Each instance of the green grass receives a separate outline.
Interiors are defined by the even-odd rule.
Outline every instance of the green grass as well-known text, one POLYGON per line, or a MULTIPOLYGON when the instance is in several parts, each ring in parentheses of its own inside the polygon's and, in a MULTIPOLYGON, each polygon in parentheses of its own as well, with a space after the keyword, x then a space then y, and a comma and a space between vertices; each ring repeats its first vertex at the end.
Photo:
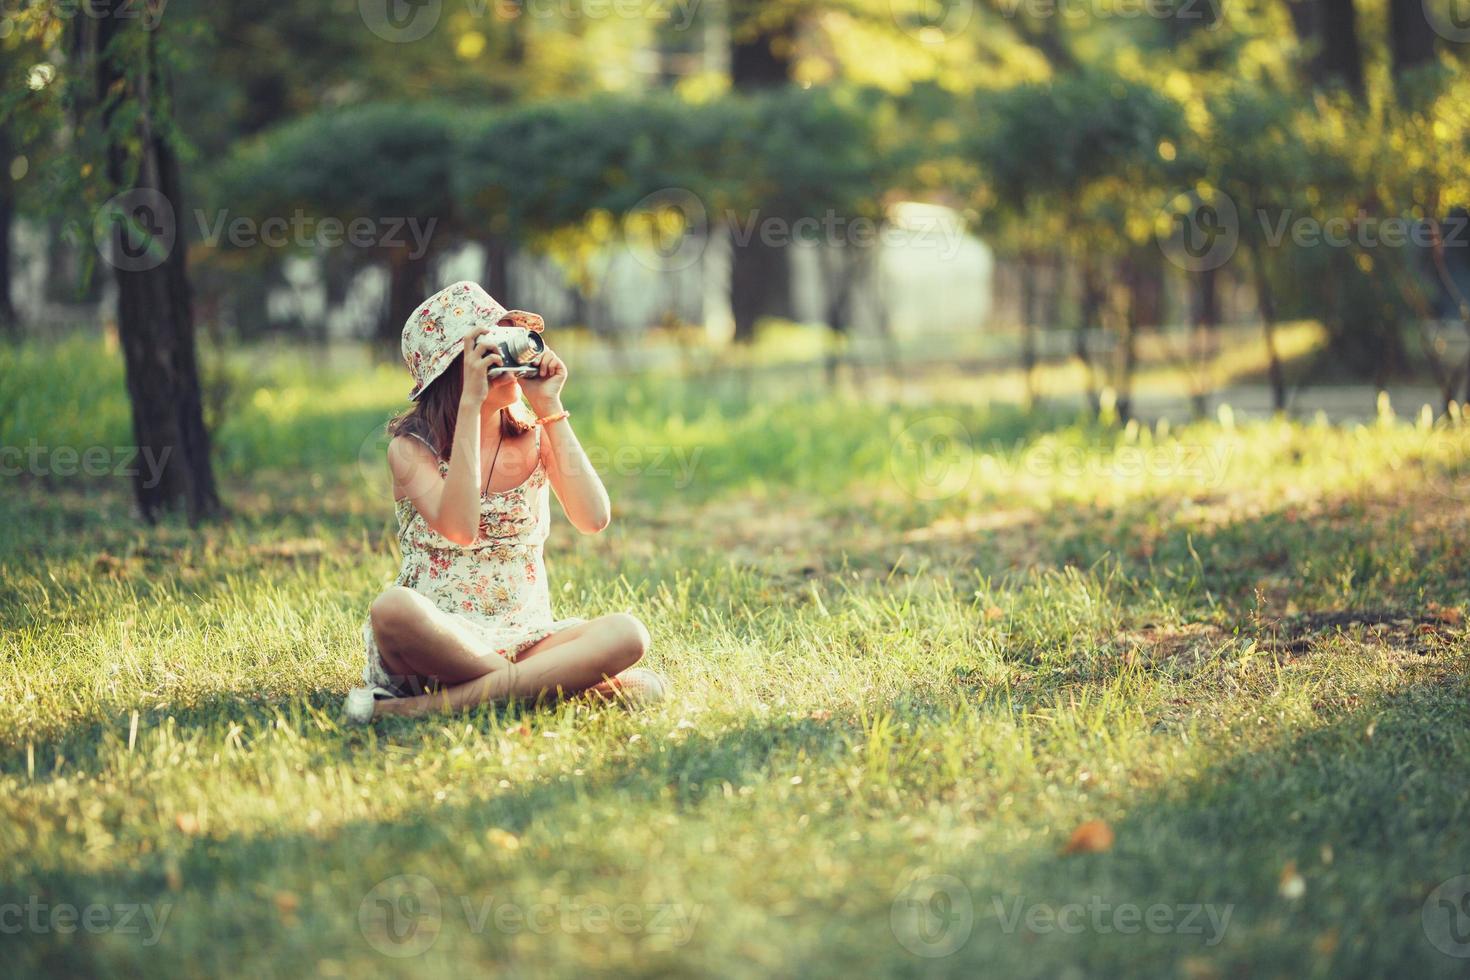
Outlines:
MULTIPOLYGON (((0 514, 0 919, 8 973, 289 976, 637 973, 1231 976, 1462 975, 1467 963, 1434 947, 1436 885, 1470 871, 1470 686, 1466 680, 1466 439, 1388 417, 1369 427, 1283 422, 1107 429, 973 399, 885 405, 742 375, 688 379, 575 378, 567 396, 581 435, 605 462, 617 517, 604 536, 582 539, 560 522, 547 551, 559 616, 632 609, 654 634, 653 665, 673 678, 679 696, 646 714, 594 707, 504 708, 349 731, 335 720, 341 695, 361 671, 358 633, 367 603, 397 570, 376 429, 405 393, 398 370, 259 351, 208 360, 229 394, 218 403, 217 461, 232 517, 203 529, 135 524, 125 481, 42 472, 8 476, 0 514), (36 903, 107 909, 96 932, 15 919, 36 903), (1116 843, 1101 853, 1063 853, 1074 828, 1106 820, 1116 843), (396 945, 385 931, 385 906, 418 929, 396 945)), ((0 352, 0 446, 124 446, 129 423, 115 353, 75 342, 0 352)))

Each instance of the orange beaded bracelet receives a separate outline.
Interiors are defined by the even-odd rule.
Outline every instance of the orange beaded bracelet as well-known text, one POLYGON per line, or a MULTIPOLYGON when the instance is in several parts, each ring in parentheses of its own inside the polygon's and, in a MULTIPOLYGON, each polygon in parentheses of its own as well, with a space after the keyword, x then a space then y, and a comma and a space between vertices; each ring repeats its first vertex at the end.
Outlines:
POLYGON ((571 413, 567 409, 550 416, 536 419, 536 425, 544 427, 559 421, 569 418, 571 413))

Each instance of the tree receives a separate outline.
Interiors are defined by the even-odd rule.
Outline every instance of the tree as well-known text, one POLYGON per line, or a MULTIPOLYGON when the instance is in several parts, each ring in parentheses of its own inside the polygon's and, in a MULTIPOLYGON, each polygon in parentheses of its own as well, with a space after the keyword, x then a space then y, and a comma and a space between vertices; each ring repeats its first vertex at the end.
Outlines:
POLYGON ((99 237, 111 260, 118 291, 117 321, 132 408, 133 431, 138 450, 159 461, 162 470, 153 479, 140 468, 133 485, 141 513, 149 522, 181 504, 192 522, 214 515, 219 507, 202 407, 186 256, 174 216, 184 214, 182 182, 172 127, 169 62, 162 24, 145 22, 130 0, 93 0, 92 13, 73 19, 71 86, 78 104, 78 144, 84 154, 101 158, 102 187, 114 194, 99 213, 99 237))

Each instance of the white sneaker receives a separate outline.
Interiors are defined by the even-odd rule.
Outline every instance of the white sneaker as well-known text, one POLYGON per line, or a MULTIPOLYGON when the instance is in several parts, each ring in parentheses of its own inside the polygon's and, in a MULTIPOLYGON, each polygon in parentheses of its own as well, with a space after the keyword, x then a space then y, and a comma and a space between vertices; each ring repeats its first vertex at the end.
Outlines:
POLYGON ((344 702, 343 717, 348 724, 361 726, 369 724, 373 719, 375 702, 379 697, 388 698, 394 696, 392 692, 380 687, 361 687, 349 690, 344 702))
POLYGON ((634 707, 648 707, 668 699, 672 696, 673 690, 671 683, 657 672, 647 668, 638 668, 634 667, 621 673, 616 677, 618 693, 622 700, 634 707))

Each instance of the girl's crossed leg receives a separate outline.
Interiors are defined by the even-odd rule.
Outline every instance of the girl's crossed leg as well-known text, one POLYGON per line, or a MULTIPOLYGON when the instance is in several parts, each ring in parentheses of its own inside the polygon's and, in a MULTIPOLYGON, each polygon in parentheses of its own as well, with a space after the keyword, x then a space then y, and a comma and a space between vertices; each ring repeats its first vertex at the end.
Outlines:
POLYGON ((410 717, 517 697, 528 698, 593 691, 612 692, 607 681, 639 661, 649 648, 649 633, 640 621, 627 613, 611 614, 558 631, 528 648, 513 663, 493 653, 462 622, 438 609, 428 598, 411 589, 395 585, 373 602, 369 617, 384 668, 391 676, 432 678, 443 685, 438 691, 418 696, 380 701, 375 705, 375 714, 410 717))

